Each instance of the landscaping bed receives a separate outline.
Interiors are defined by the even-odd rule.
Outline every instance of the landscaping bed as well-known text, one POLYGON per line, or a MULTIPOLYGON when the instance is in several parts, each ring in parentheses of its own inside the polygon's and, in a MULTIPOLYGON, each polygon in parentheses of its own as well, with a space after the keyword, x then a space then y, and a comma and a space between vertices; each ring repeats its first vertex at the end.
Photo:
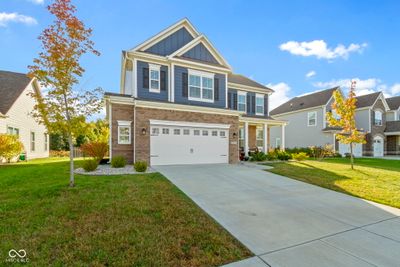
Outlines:
MULTIPOLYGON (((49 159, 9 165, 0 167, 0 259, 7 259, 9 249, 25 249, 31 266, 218 266, 243 259, 253 255, 249 251, 164 177, 160 173, 128 175, 90 176, 76 175, 76 186, 72 188, 68 187, 68 159, 49 159)), ((82 162, 78 161, 76 165, 80 167, 82 162)))

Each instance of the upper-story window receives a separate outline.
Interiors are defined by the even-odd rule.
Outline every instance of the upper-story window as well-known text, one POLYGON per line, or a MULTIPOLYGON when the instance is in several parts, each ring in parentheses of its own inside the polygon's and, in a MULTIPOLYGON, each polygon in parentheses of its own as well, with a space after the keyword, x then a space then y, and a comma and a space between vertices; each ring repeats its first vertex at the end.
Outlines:
POLYGON ((7 127, 7 134, 12 135, 14 135, 19 136, 19 129, 17 128, 11 127, 7 127))
POLYGON ((377 126, 382 126, 382 112, 378 110, 376 110, 375 113, 374 124, 377 126))
POLYGON ((256 94, 256 115, 264 115, 264 95, 260 94, 256 94))
POLYGON ((208 102, 213 102, 214 100, 214 75, 209 73, 200 72, 194 71, 189 71, 189 100, 192 100, 208 102))
POLYGON ((152 92, 159 93, 160 91, 160 67, 161 66, 157 65, 150 64, 149 67, 150 86, 149 91, 152 92))
POLYGON ((248 93, 239 91, 237 95, 238 95, 237 107, 238 111, 242 111, 245 112, 246 110, 246 98, 247 94, 248 93))
POLYGON ((311 112, 308 112, 308 124, 306 125, 311 126, 316 126, 317 124, 317 112, 315 111, 311 112))

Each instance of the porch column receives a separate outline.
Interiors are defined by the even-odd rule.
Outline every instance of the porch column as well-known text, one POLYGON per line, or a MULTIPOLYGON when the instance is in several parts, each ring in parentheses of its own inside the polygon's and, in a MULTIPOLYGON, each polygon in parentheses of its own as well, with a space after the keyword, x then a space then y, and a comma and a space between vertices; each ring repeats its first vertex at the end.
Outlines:
POLYGON ((285 126, 287 125, 283 124, 282 123, 281 130, 281 136, 282 134, 281 141, 281 150, 284 151, 285 151, 285 126))
POLYGON ((248 145, 249 140, 248 135, 248 122, 244 122, 244 148, 245 156, 248 156, 249 144, 248 145))
POLYGON ((264 148, 263 146, 264 153, 268 153, 269 142, 268 137, 268 124, 265 123, 263 126, 264 126, 263 130, 264 142, 263 141, 264 148))

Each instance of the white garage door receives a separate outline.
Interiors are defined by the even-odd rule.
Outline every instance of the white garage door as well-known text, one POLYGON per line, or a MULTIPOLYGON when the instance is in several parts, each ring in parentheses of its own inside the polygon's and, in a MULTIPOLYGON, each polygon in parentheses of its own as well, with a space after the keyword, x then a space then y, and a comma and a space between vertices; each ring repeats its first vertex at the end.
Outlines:
POLYGON ((165 121, 160 121, 150 120, 150 157, 151 165, 195 164, 218 163, 229 163, 229 125, 221 124, 214 124, 192 123, 165 121))
MULTIPOLYGON (((343 156, 345 156, 346 153, 350 153, 350 145, 348 144, 339 143, 339 153, 343 156)), ((353 155, 356 157, 362 157, 362 144, 353 144, 353 155)))

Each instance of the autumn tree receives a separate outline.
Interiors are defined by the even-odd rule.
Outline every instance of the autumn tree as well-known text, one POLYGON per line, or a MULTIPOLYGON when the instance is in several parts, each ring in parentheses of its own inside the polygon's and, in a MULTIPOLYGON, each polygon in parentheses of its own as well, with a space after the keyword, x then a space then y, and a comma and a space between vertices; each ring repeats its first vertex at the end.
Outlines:
POLYGON ((4 158, 8 162, 9 162, 14 158, 18 156, 23 150, 24 149, 23 145, 19 140, 18 136, 14 135, 4 134, 0 134, 0 159, 4 158))
POLYGON ((43 96, 33 93, 32 95, 37 101, 33 115, 39 122, 46 125, 48 130, 52 133, 65 133, 68 139, 70 154, 70 186, 74 186, 73 139, 84 131, 85 117, 97 112, 101 109, 101 97, 102 91, 100 88, 90 91, 81 89, 76 90, 80 78, 83 74, 85 70, 80 63, 81 57, 87 53, 91 53, 98 56, 99 52, 94 49, 94 43, 90 38, 92 34, 92 29, 86 27, 82 21, 76 17, 76 7, 72 5, 71 0, 55 0, 52 4, 47 7, 49 12, 56 17, 54 22, 44 30, 39 37, 41 44, 42 51, 29 67, 31 76, 36 78, 39 82, 46 90, 43 96))
POLYGON ((355 120, 356 104, 357 100, 355 94, 355 90, 356 82, 352 81, 348 96, 347 98, 344 98, 340 90, 336 90, 333 94, 334 99, 334 103, 332 105, 332 110, 335 111, 335 115, 331 112, 327 112, 327 121, 330 127, 336 127, 340 129, 338 133, 336 134, 336 138, 342 143, 350 145, 350 154, 351 168, 354 169, 353 145, 358 143, 363 145, 365 142, 365 134, 358 131, 355 120))

